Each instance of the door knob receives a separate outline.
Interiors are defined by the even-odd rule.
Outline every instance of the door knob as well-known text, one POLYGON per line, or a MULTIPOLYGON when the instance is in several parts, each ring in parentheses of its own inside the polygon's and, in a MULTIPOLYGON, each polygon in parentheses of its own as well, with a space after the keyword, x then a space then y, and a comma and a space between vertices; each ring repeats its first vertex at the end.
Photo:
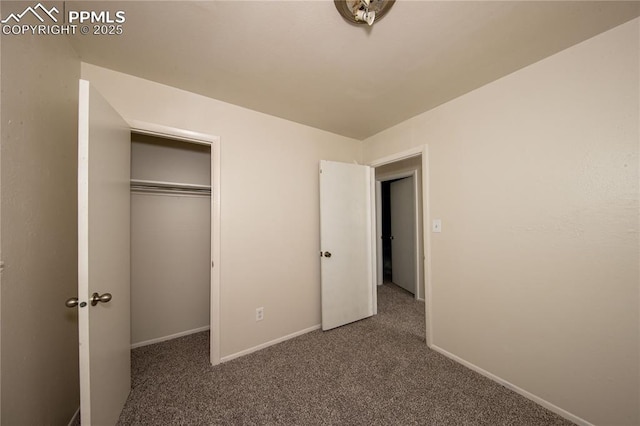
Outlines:
POLYGON ((325 257, 329 258, 333 255, 330 252, 326 251, 325 250, 324 255, 325 257))
POLYGON ((102 295, 98 295, 100 294, 96 292, 94 293, 93 293, 90 300, 92 306, 96 306, 99 302, 105 303, 109 302, 112 298, 112 295, 109 293, 105 293, 102 295))
POLYGON ((67 299, 65 303, 65 306, 69 308, 73 308, 77 306, 81 307, 82 308, 86 306, 88 304, 85 302, 79 302, 78 298, 74 297, 67 299))

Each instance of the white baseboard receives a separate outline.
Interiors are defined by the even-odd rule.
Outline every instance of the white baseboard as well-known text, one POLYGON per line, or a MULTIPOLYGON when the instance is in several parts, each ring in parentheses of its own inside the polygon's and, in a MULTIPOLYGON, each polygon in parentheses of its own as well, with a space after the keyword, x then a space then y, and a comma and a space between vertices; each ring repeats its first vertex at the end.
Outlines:
POLYGON ((535 395, 477 366, 441 348, 432 344, 430 348, 480 374, 525 397, 568 420, 569 420, 581 426, 594 426, 593 424, 535 395))
POLYGON ((313 326, 285 336, 276 339, 253 347, 230 355, 221 358, 220 362, 226 362, 257 351, 299 336, 317 330, 321 328, 320 324, 313 326))
POLYGON ((210 326, 205 326, 198 328, 177 333, 170 335, 152 339, 150 340, 135 343, 131 345, 131 349, 133 349, 149 345, 166 341, 196 333, 208 330, 210 329, 210 326))
POLYGON ((80 424, 80 418, 79 420, 80 412, 80 407, 78 407, 78 408, 71 419, 68 424, 68 426, 75 426, 76 424, 80 424))

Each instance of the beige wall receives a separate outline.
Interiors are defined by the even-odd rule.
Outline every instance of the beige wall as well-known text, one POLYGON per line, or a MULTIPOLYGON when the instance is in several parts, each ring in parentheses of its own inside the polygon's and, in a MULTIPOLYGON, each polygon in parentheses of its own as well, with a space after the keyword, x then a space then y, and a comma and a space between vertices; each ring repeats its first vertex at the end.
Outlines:
MULTIPOLYGON (((2 423, 2 349, 1 338, 2 334, 1 330, 2 318, 2 276, 2 272, 4 268, 4 264, 2 254, 2 225, 2 181, 2 156, 1 141, 3 133, 2 114, 3 96, 0 95, 0 426, 2 423)), ((0 36, 0 94, 1 92, 2 86, 1 82, 2 68, 2 41, 3 37, 0 36)))
POLYGON ((178 335, 201 330, 210 325, 210 246, 211 201, 209 197, 165 195, 131 192, 131 345, 149 344, 178 335))
POLYGON ((163 181, 178 183, 187 183, 203 185, 211 185, 211 147, 209 146, 132 133, 131 138, 131 179, 163 181))
POLYGON ((442 219, 442 234, 432 234, 433 341, 434 345, 580 418, 598 425, 628 425, 640 423, 639 318, 638 159, 639 137, 639 22, 638 18, 365 140, 365 162, 423 144, 429 144, 431 217, 442 219))
POLYGON ((361 142, 235 106, 226 103, 88 64, 82 64, 82 76, 93 84, 125 118, 218 135, 221 139, 221 225, 221 357, 228 356, 319 324, 320 320, 318 163, 320 159, 343 161, 361 160, 361 142), (255 322, 255 308, 263 306, 265 318, 262 322, 255 322))
MULTIPOLYGON (((77 201, 76 197, 77 143, 77 97, 80 62, 64 37, 2 36, 2 54, 1 85, 2 89, 1 178, 1 250, 5 268, 2 273, 1 320, 2 355, 1 398, 2 425, 68 424, 79 404, 77 319, 75 310, 65 308, 64 300, 77 294, 77 201)), ((10 8, 24 9, 24 3, 12 5, 3 1, 2 16, 6 16, 10 8)))

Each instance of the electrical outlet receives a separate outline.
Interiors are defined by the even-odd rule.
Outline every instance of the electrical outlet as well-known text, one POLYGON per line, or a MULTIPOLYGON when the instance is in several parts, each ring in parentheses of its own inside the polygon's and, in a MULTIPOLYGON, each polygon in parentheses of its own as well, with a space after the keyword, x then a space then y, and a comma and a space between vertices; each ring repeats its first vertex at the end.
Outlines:
POLYGON ((260 308, 256 308, 256 321, 262 321, 264 318, 264 308, 262 307, 258 307, 260 308))

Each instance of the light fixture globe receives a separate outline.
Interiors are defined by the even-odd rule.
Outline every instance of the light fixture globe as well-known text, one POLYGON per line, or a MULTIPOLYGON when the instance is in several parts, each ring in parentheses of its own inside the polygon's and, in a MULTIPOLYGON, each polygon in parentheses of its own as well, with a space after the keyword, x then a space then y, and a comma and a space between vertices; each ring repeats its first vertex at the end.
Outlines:
POLYGON ((384 17, 396 0, 334 0, 334 5, 342 17, 349 22, 353 24, 365 24, 372 25, 374 21, 377 22, 384 17))

